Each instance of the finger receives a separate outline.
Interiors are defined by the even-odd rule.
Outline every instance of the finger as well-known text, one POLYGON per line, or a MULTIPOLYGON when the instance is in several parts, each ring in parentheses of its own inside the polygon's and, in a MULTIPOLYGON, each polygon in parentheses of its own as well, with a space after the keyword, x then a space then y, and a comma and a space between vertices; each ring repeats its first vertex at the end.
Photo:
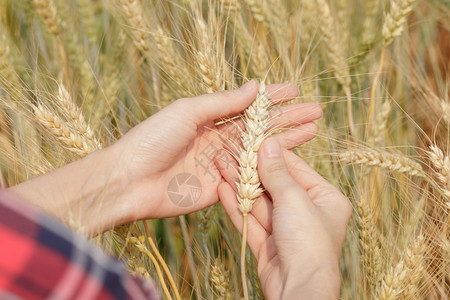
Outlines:
POLYGON ((270 125, 269 130, 274 130, 282 128, 286 128, 294 126, 311 122, 318 119, 322 117, 323 112, 321 107, 317 104, 313 103, 302 103, 300 104, 293 104, 286 106, 280 107, 278 106, 274 108, 269 112, 268 121, 270 125))
MULTIPOLYGON (((219 197, 223 205, 225 210, 229 216, 233 223, 242 235, 243 223, 243 219, 242 214, 238 208, 236 195, 232 188, 229 184, 224 182, 219 185, 218 190, 219 197)), ((252 214, 248 214, 247 223, 247 242, 252 252, 254 253, 255 257, 259 257, 259 251, 267 238, 270 236, 259 223, 252 214)))
MULTIPOLYGON (((272 233, 272 214, 273 206, 271 201, 266 194, 264 194, 257 199, 253 205, 251 213, 256 219, 264 228, 268 233, 272 233)), ((238 172, 238 166, 236 160, 232 166, 227 164, 225 160, 216 158, 215 156, 214 161, 216 167, 220 172, 223 179, 227 183, 231 186, 235 194, 238 192, 237 185, 239 181, 238 172)))
MULTIPOLYGON (((271 130, 282 128, 285 128, 310 122, 321 118, 323 113, 322 109, 318 104, 312 103, 303 103, 299 104, 293 104, 281 107, 275 107, 270 110, 268 118, 271 130)), ((215 126, 227 139, 235 139, 240 137, 240 130, 244 130, 244 124, 242 118, 240 118, 215 126)))
MULTIPOLYGON (((298 96, 298 88, 293 85, 289 84, 273 84, 266 87, 266 91, 269 96, 270 106, 286 102, 292 100, 298 96)), ((230 118, 234 118, 246 108, 247 108, 256 97, 255 93, 252 100, 245 108, 240 111, 236 113, 227 114, 226 116, 221 116, 213 120, 216 122, 221 122, 225 119, 230 118)), ((221 91, 220 93, 226 93, 229 91, 221 91)), ((203 95, 206 96, 211 96, 209 95, 203 95)), ((211 95, 218 94, 216 93, 211 95)))
POLYGON ((284 150, 283 154, 286 160, 286 163, 290 166, 289 171, 295 181, 305 189, 315 205, 323 210, 324 209, 333 215, 345 217, 349 218, 352 212, 352 207, 350 202, 336 187, 331 184, 313 169, 301 158, 290 151, 284 150))
MULTIPOLYGON (((272 137, 276 138, 280 144, 282 148, 287 149, 292 149, 307 142, 316 136, 318 128, 314 123, 308 123, 284 131, 280 133, 273 135, 272 137)), ((242 142, 238 139, 225 141, 223 145, 224 148, 223 153, 219 150, 220 157, 223 162, 219 165, 220 169, 226 169, 226 171, 231 171, 231 173, 236 174, 238 169, 235 157, 238 157, 240 152, 242 151, 242 142), (230 163, 232 168, 229 169, 230 163)))
POLYGON ((258 157, 258 172, 262 183, 267 191, 271 194, 274 205, 285 205, 292 206, 305 205, 309 208, 311 208, 312 204, 307 193, 294 179, 291 175, 287 167, 282 151, 281 146, 275 138, 268 138, 262 145, 258 157), (301 200, 299 204, 298 198, 301 200))
MULTIPOLYGON (((287 165, 289 165, 289 171, 296 183, 303 187, 307 192, 318 186, 328 189, 330 187, 334 187, 326 180, 312 168, 301 158, 297 155, 291 151, 283 151, 283 155, 285 158, 287 165)), ((315 197, 318 195, 311 195, 315 197)))
POLYGON ((256 96, 258 91, 258 87, 255 80, 251 80, 238 89, 221 91, 211 94, 202 95, 196 97, 177 100, 174 104, 178 106, 179 113, 184 115, 195 123, 199 127, 209 122, 217 119, 224 118, 239 113, 249 106, 256 96))
POLYGON ((266 91, 269 96, 272 105, 273 105, 286 102, 292 100, 296 97, 298 96, 299 92, 297 87, 291 84, 284 83, 282 84, 273 84, 266 86, 266 91))
POLYGON ((292 149, 301 145, 307 142, 315 137, 317 133, 318 129, 316 124, 312 123, 309 123, 302 125, 289 129, 277 134, 272 136, 277 139, 282 148, 287 149, 292 149))

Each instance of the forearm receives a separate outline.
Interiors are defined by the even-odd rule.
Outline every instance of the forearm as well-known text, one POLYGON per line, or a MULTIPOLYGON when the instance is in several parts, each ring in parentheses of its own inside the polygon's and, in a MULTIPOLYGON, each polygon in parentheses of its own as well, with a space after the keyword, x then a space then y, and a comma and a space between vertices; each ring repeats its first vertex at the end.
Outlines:
POLYGON ((29 203, 40 208, 71 226, 88 234, 93 235, 109 229, 116 225, 131 221, 132 217, 130 208, 120 199, 125 187, 123 168, 120 164, 119 154, 116 149, 110 147, 95 152, 81 159, 47 174, 14 186, 8 190, 19 196, 29 203))

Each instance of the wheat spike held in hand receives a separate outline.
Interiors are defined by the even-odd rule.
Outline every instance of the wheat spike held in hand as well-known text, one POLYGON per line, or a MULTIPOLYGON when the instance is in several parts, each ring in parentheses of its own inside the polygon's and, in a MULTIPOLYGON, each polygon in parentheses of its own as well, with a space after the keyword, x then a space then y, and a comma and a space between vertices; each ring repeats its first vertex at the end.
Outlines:
POLYGON ((252 209, 253 204, 256 200, 263 192, 257 170, 258 151, 265 137, 266 132, 268 128, 268 111, 270 100, 265 88, 265 83, 261 82, 259 86, 259 90, 256 98, 252 104, 244 111, 244 118, 245 130, 242 132, 241 139, 243 146, 238 160, 239 164, 239 171, 238 196, 237 194, 239 208, 243 216, 243 224, 244 222, 243 232, 241 254, 241 271, 242 283, 244 291, 244 299, 248 300, 248 292, 246 280, 245 259, 245 255, 247 231, 247 215, 252 209))

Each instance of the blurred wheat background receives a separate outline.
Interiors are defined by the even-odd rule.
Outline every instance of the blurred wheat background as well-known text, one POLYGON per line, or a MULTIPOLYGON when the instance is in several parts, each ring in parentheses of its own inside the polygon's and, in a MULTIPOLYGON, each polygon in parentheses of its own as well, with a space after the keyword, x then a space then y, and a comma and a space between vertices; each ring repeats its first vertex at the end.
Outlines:
MULTIPOLYGON (((446 0, 183 0, 0 0, 0 186, 8 187, 50 171, 113 143, 135 125, 177 99, 237 87, 251 78, 264 79, 266 83, 289 82, 299 86, 300 94, 294 102, 318 102, 324 109, 324 117, 320 120, 318 137, 295 151, 320 173, 348 196, 354 207, 341 262, 341 298, 346 299, 447 299, 450 294, 450 251, 449 230, 450 190, 450 2, 446 0)), ((175 285, 183 299, 240 299, 243 293, 239 273, 240 236, 218 204, 201 212, 183 217, 142 222, 119 227, 95 239, 103 248, 124 260, 133 274, 153 278, 174 297, 178 297, 171 286, 175 285), (175 282, 169 282, 167 272, 157 277, 163 258, 175 282), (156 247, 144 238, 146 231, 153 237, 156 247)), ((263 299, 257 276, 255 259, 247 252, 248 284, 251 299, 263 299)), ((81 232, 80 224, 68 223, 81 232)))

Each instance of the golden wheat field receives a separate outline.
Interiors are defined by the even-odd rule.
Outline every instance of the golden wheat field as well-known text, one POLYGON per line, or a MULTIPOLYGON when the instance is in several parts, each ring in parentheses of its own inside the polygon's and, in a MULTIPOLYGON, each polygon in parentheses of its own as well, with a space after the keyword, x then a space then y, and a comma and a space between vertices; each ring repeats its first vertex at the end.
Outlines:
MULTIPOLYGON (((340 262, 342 299, 449 299, 450 293, 450 2, 446 0, 72 0, 0 0, 0 186, 6 188, 36 177, 114 143, 132 128, 177 99, 239 87, 250 79, 271 83, 290 82, 300 89, 293 103, 314 102, 322 106, 324 113, 318 124, 317 138, 293 150, 350 199, 353 209, 340 262)), ((93 239, 101 247, 124 261, 132 274, 153 279, 168 290, 167 299, 242 299, 243 291, 240 269, 241 237, 219 203, 202 211, 181 217, 143 221, 120 226, 93 239)), ((249 299, 263 299, 254 258, 248 250, 245 258, 249 299)), ((65 220, 69 226, 83 234, 83 227, 72 220, 65 220)))

